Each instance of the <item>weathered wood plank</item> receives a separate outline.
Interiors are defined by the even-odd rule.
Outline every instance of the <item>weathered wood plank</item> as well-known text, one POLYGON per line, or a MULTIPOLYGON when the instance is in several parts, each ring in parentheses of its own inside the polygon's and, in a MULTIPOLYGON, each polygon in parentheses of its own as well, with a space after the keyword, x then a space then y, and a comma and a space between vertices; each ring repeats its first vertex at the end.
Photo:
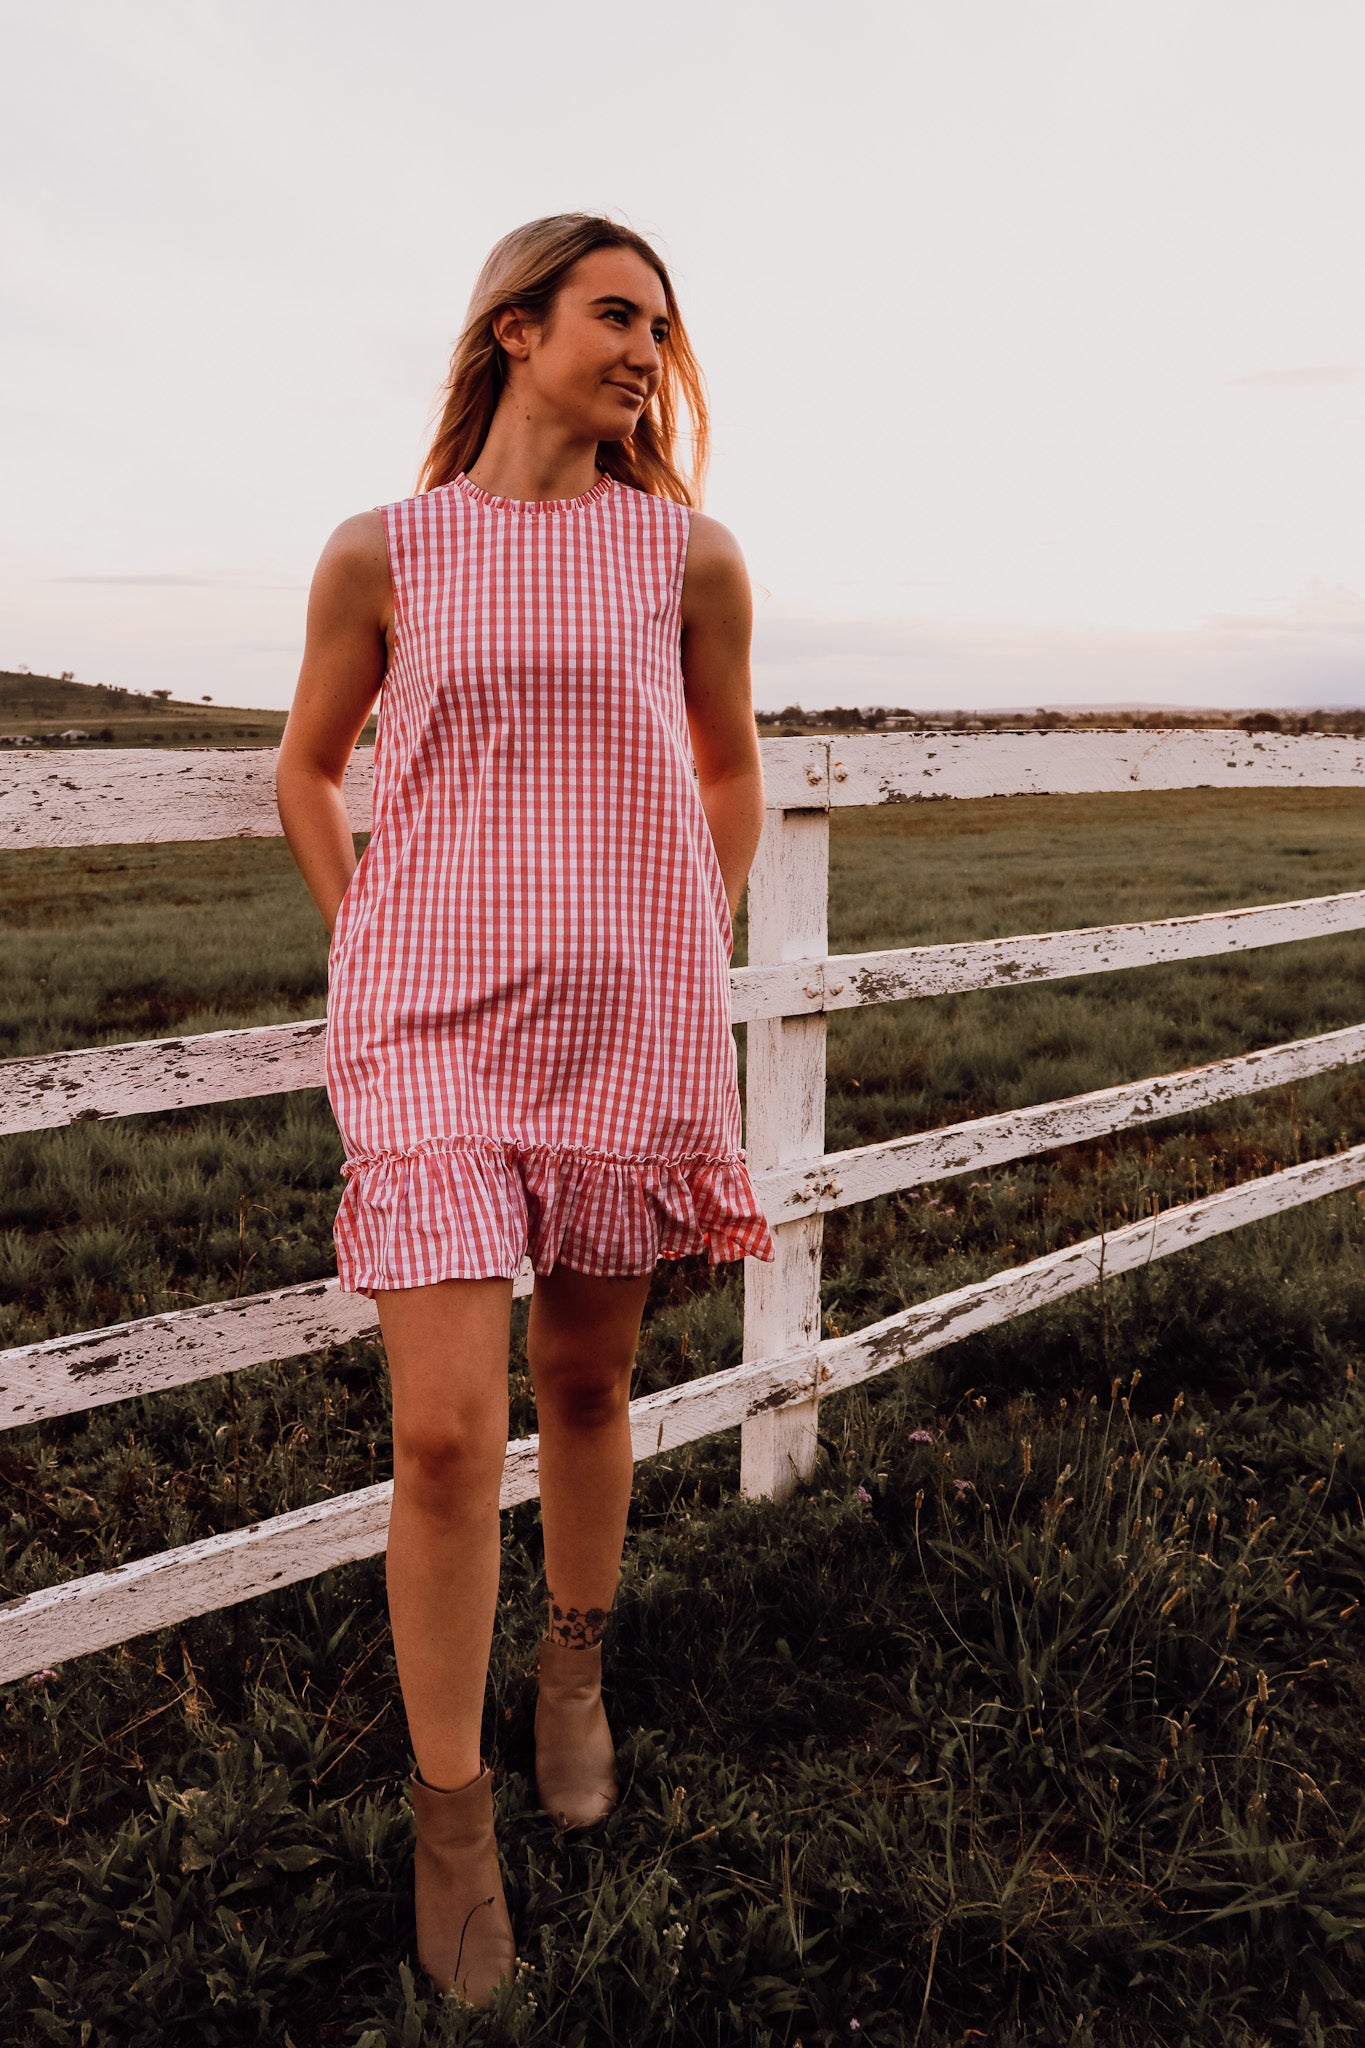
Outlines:
POLYGON ((962 734, 840 736, 830 740, 830 803, 838 806, 1040 794, 1129 793, 1140 790, 1285 786, 1322 787, 1352 785, 1365 780, 1365 741, 1342 736, 1175 730, 1111 732, 1018 732, 962 734))
POLYGON ((385 1548, 392 1484, 388 1481, 276 1517, 64 1582, 0 1604, 0 1682, 8 1682, 63 1661, 285 1586, 330 1568, 378 1554, 385 1548))
MULTIPOLYGON (((335 1276, 238 1299, 218 1301, 0 1351, 0 1428, 9 1428, 199 1381, 215 1375, 288 1359, 377 1334, 378 1320, 373 1301, 361 1295, 342 1292, 335 1276)), ((532 1270, 526 1264, 513 1282, 514 1296, 531 1292, 532 1270)))
MULTIPOLYGON (((758 1359, 631 1403, 632 1444, 637 1461, 782 1408, 828 1396, 1074 1292, 1249 1223, 1365 1182, 1365 1144, 1289 1168, 956 1289, 847 1335, 780 1358, 758 1359)), ((266 1592, 383 1550, 391 1488, 386 1483, 0 1604, 0 1683, 266 1592)), ((503 1507, 535 1496, 537 1439, 509 1444, 501 1494, 503 1507)))
MULTIPOLYGON (((822 1014, 753 1020, 749 1025, 746 1055, 746 1148, 755 1174, 824 1152, 827 1020, 822 1014)), ((829 812, 768 810, 749 882, 749 956, 754 963, 822 961, 828 950, 829 812)), ((823 1215, 809 1208, 802 1217, 782 1221, 774 1228, 775 1260, 745 1262, 743 1358, 775 1356, 804 1348, 819 1339, 823 1215)), ((818 1404, 813 1398, 801 1407, 763 1413, 745 1422, 741 1434, 740 1490, 745 1497, 784 1499, 813 1472, 818 1446, 818 1404)))
POLYGON ((980 1118, 768 1170, 757 1184, 770 1221, 835 1209, 928 1182, 1025 1158, 1365 1061, 1365 1024, 1264 1049, 1201 1066, 980 1118))
MULTIPOLYGON (((66 847, 282 836, 274 789, 276 749, 258 748, 49 750, 0 755, 0 850, 33 850, 66 847)), ((801 807, 827 808, 829 743, 823 739, 762 742, 779 796, 793 790, 801 807)), ((373 747, 357 749, 348 765, 344 786, 352 831, 369 832, 372 823, 373 747)))
MULTIPOLYGON (((0 850, 282 836, 274 789, 275 748, 205 749, 134 748, 123 750, 63 750, 31 755, 0 755, 0 850)), ((356 750, 343 785, 353 832, 370 830, 373 749, 356 750)))
MULTIPOLYGON (((766 801, 776 810, 1033 794, 1076 794, 1204 787, 1342 786, 1365 781, 1365 742, 1341 736, 1165 731, 1159 732, 1020 732, 958 734, 875 734, 762 740, 766 801)), ((273 785, 275 750, 267 749, 52 750, 0 756, 0 849, 120 844, 280 835, 273 785)), ((358 749, 347 771, 346 792, 353 831, 369 830, 373 749, 358 749)))
POLYGON ((1272 1173, 1044 1256, 1025 1265, 965 1286, 820 1346, 820 1384, 825 1396, 979 1331, 1011 1320, 1081 1289, 1132 1270, 1206 1240, 1365 1182, 1365 1144, 1272 1173))
POLYGON ((0 1134, 4 1134, 324 1086, 325 1019, 311 1019, 282 1025, 231 1029, 160 1040, 131 1042, 0 1062, 0 1134))
MULTIPOLYGON (((817 958, 760 962, 731 972, 732 1024, 805 1016, 879 1002, 1003 987, 1225 954, 1365 929, 1365 890, 1338 895, 1132 924, 817 958)), ((0 1061, 0 1135, 75 1122, 323 1086, 323 1019, 126 1044, 0 1061)))
POLYGON ((775 811, 812 809, 827 810, 831 803, 829 772, 830 742, 824 737, 791 737, 760 740, 765 806, 775 811))
POLYGON ((824 975, 824 1007, 828 1010, 858 1007, 866 1003, 928 997, 1176 962, 1357 931, 1365 927, 1365 890, 1338 895, 1135 923, 834 956, 817 969, 804 971, 806 988, 816 974, 824 975))
MULTIPOLYGON (((80 1654, 255 1597, 324 1571, 384 1552, 393 1483, 388 1481, 71 1581, 0 1604, 0 1683, 80 1654)), ((534 1437, 509 1444, 500 1494, 503 1509, 535 1496, 538 1489, 538 1440, 534 1437)))
POLYGON ((981 940, 904 947, 784 962, 765 962, 731 970, 733 1024, 780 1016, 797 1016, 876 1003, 977 991, 1197 959, 1365 930, 1365 890, 1183 916, 981 940))

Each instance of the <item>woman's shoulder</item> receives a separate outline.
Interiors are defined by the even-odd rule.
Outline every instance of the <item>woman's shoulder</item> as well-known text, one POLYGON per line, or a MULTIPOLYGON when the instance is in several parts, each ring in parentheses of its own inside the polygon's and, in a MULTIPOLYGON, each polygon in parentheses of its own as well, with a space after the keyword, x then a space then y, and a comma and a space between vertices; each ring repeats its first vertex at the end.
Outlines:
POLYGON ((347 516, 334 528, 326 543, 324 552, 350 560, 372 554, 376 547, 383 548, 385 535, 383 513, 384 508, 375 507, 347 516))
POLYGON ((683 587, 684 603, 721 601, 742 591, 748 597, 749 577, 743 554, 733 533, 718 520, 696 510, 691 517, 683 587))
POLYGON ((327 540, 321 559, 351 574, 370 570, 387 578, 395 549, 418 544, 430 523, 427 516, 435 498, 446 493, 423 492, 388 501, 342 519, 327 540))
POLYGON ((744 568, 744 560, 739 544, 731 530, 713 517, 698 510, 691 512, 689 536, 689 561, 705 567, 718 568, 726 566, 744 568))
POLYGON ((330 588, 346 593, 349 600, 370 590, 382 608, 390 589, 389 551, 381 512, 375 508, 346 517, 332 530, 321 552, 314 578, 314 590, 325 594, 330 588))

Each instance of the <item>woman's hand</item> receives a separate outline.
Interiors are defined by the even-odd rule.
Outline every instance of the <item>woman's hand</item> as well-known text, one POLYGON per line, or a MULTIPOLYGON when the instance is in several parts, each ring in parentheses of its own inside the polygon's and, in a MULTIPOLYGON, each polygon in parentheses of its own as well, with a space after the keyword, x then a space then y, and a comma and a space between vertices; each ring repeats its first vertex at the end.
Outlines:
POLYGON ((748 572, 736 540, 722 524, 701 513, 693 513, 682 593, 682 660, 686 704, 693 754, 698 767, 699 790, 723 877, 732 919, 737 909, 762 831, 764 800, 760 749, 751 700, 750 657, 752 598, 748 572))
POLYGON ((293 702, 276 761, 277 804, 286 839, 330 936, 341 901, 357 864, 343 793, 344 772, 387 672, 392 648, 393 596, 386 541, 381 514, 372 510, 342 522, 322 551, 310 588, 305 649, 293 702))

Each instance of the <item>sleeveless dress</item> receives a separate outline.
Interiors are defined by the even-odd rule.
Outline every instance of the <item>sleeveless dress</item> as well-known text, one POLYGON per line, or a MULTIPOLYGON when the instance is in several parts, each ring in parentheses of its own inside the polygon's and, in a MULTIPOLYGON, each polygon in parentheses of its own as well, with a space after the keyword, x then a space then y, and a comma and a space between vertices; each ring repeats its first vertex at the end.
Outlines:
POLYGON ((395 602, 395 655, 382 689, 374 763, 373 832, 342 902, 330 943, 325 1078, 346 1158, 334 1234, 341 1289, 366 1295, 461 1277, 514 1277, 528 1257, 538 1275, 559 1263, 595 1276, 647 1273, 659 1258, 774 1259, 776 1250, 745 1161, 728 977, 734 937, 722 876, 693 771, 680 660, 680 603, 690 510, 603 477, 585 496, 539 502, 494 497, 465 478, 382 507, 395 602))

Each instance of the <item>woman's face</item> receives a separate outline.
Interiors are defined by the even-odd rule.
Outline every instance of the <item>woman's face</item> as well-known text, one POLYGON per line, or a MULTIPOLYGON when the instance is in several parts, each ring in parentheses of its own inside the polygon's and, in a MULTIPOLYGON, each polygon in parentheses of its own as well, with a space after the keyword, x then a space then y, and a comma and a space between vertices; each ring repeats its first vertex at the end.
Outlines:
POLYGON ((669 325, 662 283, 655 269, 631 248, 604 248, 589 252, 568 272, 543 327, 524 324, 519 331, 527 351, 512 371, 512 390, 542 419, 554 418, 594 442, 627 438, 660 384, 661 356, 669 325))

